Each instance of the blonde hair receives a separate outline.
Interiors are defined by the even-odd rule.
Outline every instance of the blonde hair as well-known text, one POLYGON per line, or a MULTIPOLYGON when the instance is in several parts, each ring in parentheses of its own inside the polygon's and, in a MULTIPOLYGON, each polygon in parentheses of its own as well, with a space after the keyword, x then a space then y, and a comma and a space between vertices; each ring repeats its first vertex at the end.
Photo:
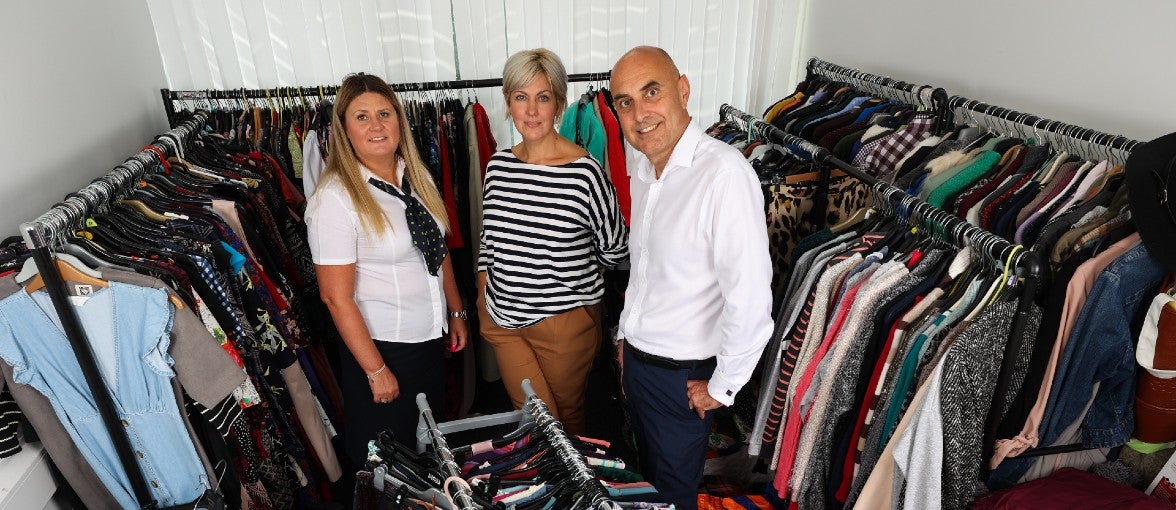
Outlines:
POLYGON ((369 74, 359 73, 346 76, 337 92, 331 128, 327 165, 323 175, 323 181, 333 178, 337 179, 343 184, 356 208, 361 224, 365 231, 381 235, 391 230, 392 226, 386 215, 377 203, 367 182, 361 175, 358 158, 346 133, 347 110, 354 99, 366 92, 377 93, 387 98, 394 108, 398 122, 400 138, 395 154, 406 163, 405 176, 423 204, 441 223, 443 232, 450 229, 444 202, 428 170, 419 155, 404 108, 389 85, 379 77, 369 74))
POLYGON ((567 73, 559 57, 551 51, 544 48, 519 51, 512 55, 506 62, 503 72, 503 82, 502 91, 509 105, 510 92, 527 87, 537 76, 542 75, 549 81, 553 98, 556 104, 556 117, 561 116, 567 106, 567 73))

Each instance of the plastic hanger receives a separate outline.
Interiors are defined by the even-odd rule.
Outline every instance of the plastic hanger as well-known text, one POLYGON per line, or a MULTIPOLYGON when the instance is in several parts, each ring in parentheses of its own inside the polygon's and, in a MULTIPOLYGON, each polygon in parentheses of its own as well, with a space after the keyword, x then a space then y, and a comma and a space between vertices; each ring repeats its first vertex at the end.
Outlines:
MULTIPOLYGON (((54 257, 72 266, 72 268, 85 275, 97 279, 103 278, 101 272, 88 266, 71 254, 63 253, 56 253, 54 257)), ((17 282, 22 284, 34 277, 38 276, 38 270, 33 257, 29 257, 24 263, 21 270, 15 277, 17 282)))

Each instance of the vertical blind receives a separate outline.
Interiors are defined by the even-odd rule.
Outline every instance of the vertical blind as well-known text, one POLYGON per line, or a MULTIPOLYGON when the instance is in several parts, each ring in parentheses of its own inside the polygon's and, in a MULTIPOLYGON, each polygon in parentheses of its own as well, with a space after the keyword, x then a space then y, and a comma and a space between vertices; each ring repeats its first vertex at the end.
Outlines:
MULTIPOLYGON (((482 1, 468 0, 211 0, 192 2, 148 0, 169 88, 176 90, 256 88, 337 84, 346 74, 361 71, 380 75, 391 83, 500 77, 506 58, 520 50, 545 46, 559 55, 570 73, 606 72, 627 49, 644 43, 664 47, 691 81, 690 113, 704 125, 716 120, 719 106, 726 102, 757 112, 786 93, 794 80, 803 0, 639 0, 635 1, 515 0, 482 1)), ((507 119, 501 92, 482 88, 475 95, 488 109, 497 141, 503 146, 519 139, 507 119)), ((572 101, 590 85, 577 83, 568 94, 572 101)))

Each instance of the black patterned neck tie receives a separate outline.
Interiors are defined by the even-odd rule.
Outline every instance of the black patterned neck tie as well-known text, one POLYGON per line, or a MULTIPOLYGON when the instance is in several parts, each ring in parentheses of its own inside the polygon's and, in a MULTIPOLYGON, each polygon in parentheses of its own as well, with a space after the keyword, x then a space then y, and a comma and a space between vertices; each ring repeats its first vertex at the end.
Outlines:
POLYGON ((414 246, 420 251, 424 258, 430 275, 436 276, 443 260, 447 254, 446 242, 436 222, 425 206, 415 197, 411 196, 411 189, 407 178, 402 180, 402 191, 372 176, 368 182, 375 187, 401 200, 406 206, 405 214, 414 246))

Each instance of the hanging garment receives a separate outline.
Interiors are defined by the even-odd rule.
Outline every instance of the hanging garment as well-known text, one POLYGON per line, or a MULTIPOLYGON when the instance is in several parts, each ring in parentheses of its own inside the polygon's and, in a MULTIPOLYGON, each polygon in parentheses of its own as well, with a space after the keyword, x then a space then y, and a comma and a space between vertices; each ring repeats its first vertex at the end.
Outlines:
MULTIPOLYGON (((111 390, 124 425, 135 447, 154 496, 162 505, 174 505, 194 501, 212 484, 198 456, 178 408, 169 378, 180 376, 186 392, 211 409, 245 379, 243 374, 202 329, 185 328, 185 337, 174 337, 174 313, 166 291, 111 282, 109 287, 72 301, 82 323, 88 326, 88 336, 103 377, 111 390)), ((76 383, 82 379, 81 371, 44 292, 31 295, 19 290, 0 301, 3 331, 0 337, 0 354, 8 368, 13 386, 29 385, 48 398, 69 439, 64 443, 77 445, 81 455, 121 507, 137 506, 125 473, 113 459, 117 458, 112 442, 96 412, 87 388, 76 383)))
POLYGON ((326 167, 325 154, 321 152, 318 132, 314 130, 308 130, 305 136, 304 142, 302 146, 303 150, 302 160, 303 164, 301 174, 303 185, 303 194, 307 197, 312 196, 317 187, 318 181, 326 167))
POLYGON ((869 187, 855 178, 845 175, 834 177, 824 186, 810 175, 799 175, 786 183, 772 186, 768 190, 767 214, 771 256, 773 263, 773 296, 781 296, 781 287, 792 270, 791 264, 793 249, 801 239, 814 232, 812 225, 816 222, 812 215, 822 213, 814 210, 816 194, 825 188, 827 205, 820 223, 835 224, 850 216, 854 212, 865 206, 871 195, 869 187))
POLYGON ((628 225, 631 212, 631 205, 630 184, 626 161, 625 144, 616 112, 611 108, 611 101, 606 99, 608 90, 601 90, 596 97, 598 109, 607 139, 606 150, 606 157, 602 161, 607 162, 607 170, 614 188, 615 188, 621 213, 628 225))

